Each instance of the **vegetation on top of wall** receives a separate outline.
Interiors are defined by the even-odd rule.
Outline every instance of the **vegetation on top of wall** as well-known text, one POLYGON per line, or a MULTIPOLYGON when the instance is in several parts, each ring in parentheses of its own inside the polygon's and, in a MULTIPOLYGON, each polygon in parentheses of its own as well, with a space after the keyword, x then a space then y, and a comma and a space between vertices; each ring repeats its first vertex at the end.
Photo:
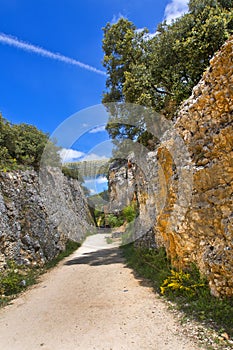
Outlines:
POLYGON ((89 203, 97 210, 102 211, 104 205, 108 203, 109 199, 109 197, 108 190, 105 190, 101 192, 93 195, 90 195, 88 198, 89 203))
POLYGON ((109 164, 110 160, 106 158, 107 159, 91 160, 87 160, 72 162, 67 162, 66 161, 65 166, 70 169, 77 170, 79 174, 82 178, 87 177, 95 177, 99 175, 103 175, 107 173, 108 172, 109 164))
POLYGON ((62 166, 62 171, 65 176, 75 179, 79 180, 81 183, 84 182, 84 181, 80 174, 79 173, 78 169, 76 169, 70 168, 65 165, 62 166))
POLYGON ((39 130, 34 126, 23 123, 21 124, 12 124, 5 119, 0 115, 0 171, 6 171, 29 168, 39 169, 41 158, 46 145, 49 150, 49 155, 51 159, 58 164, 60 164, 60 158, 58 152, 59 148, 54 145, 49 139, 48 135, 39 130))
MULTIPOLYGON (((233 32, 233 0, 189 0, 189 12, 178 18, 170 24, 164 22, 158 25, 155 35, 149 35, 147 29, 138 30, 134 24, 127 19, 122 17, 114 24, 107 23, 104 29, 103 47, 104 55, 103 64, 107 71, 106 91, 103 96, 103 103, 116 102, 131 103, 150 107, 157 112, 161 113, 170 120, 182 102, 190 96, 193 87, 197 84, 208 65, 210 59, 220 48, 233 32)), ((140 115, 138 121, 135 114, 132 123, 116 122, 121 114, 116 109, 111 111, 112 115, 109 119, 107 130, 116 143, 120 140, 127 138, 140 142, 147 145, 152 136, 145 132, 145 128, 140 115)))

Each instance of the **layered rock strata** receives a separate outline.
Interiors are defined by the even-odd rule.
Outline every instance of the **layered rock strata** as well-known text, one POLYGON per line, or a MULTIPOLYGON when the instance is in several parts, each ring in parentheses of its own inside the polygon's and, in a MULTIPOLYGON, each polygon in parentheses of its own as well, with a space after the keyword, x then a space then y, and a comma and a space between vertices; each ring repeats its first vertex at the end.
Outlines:
POLYGON ((7 260, 15 260, 18 264, 37 265, 42 265, 47 261, 55 257, 60 251, 64 250, 66 242, 68 238, 78 241, 82 240, 87 232, 91 227, 91 217, 86 200, 78 181, 65 177, 59 169, 52 168, 48 169, 45 176, 50 179, 50 189, 44 185, 40 186, 38 173, 32 170, 0 173, 0 267, 4 267, 7 260), (53 191, 51 191, 51 184, 53 184, 53 191))

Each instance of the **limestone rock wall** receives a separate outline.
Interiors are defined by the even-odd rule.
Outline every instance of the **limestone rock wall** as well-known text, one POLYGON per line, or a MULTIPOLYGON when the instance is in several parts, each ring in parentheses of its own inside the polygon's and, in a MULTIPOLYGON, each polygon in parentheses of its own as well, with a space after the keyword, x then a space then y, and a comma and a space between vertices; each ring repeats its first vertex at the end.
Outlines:
MULTIPOLYGON (((140 237, 143 227, 149 227, 145 237, 151 237, 151 229, 154 233, 156 245, 165 247, 174 264, 179 268, 183 268, 194 262, 207 277, 213 296, 233 296, 233 290, 233 38, 231 38, 214 57, 210 62, 210 67, 204 74, 200 82, 193 90, 192 96, 182 105, 174 124, 174 129, 181 139, 187 151, 187 159, 183 158, 179 169, 175 153, 173 151, 173 141, 162 142, 154 152, 149 152, 144 157, 144 167, 135 165, 131 168, 132 175, 130 182, 125 179, 127 191, 134 191, 139 207, 141 224, 136 227, 135 237, 147 244, 147 239, 140 237), (183 173, 183 182, 178 181, 183 173), (192 180, 188 183, 185 174, 188 178, 192 180), (188 201, 188 191, 190 196, 188 201)), ((117 179, 121 178, 124 172, 120 166, 111 173, 110 190, 117 201, 121 200, 117 179), (115 195, 111 190, 111 185, 115 190, 115 195)))
MULTIPOLYGON (((156 229, 163 237, 168 251, 172 258, 182 267, 192 260, 198 265, 203 273, 208 277, 212 293, 217 296, 224 295, 233 295, 233 157, 233 39, 230 39, 210 62, 210 67, 204 74, 202 80, 193 90, 193 94, 183 105, 180 111, 175 126, 187 146, 193 165, 193 177, 192 200, 183 221, 178 226, 175 232, 170 231, 171 224, 169 214, 166 219, 166 228, 164 228, 164 212, 157 219, 156 229)), ((168 160, 164 158, 164 149, 158 149, 158 159, 164 159, 160 163, 163 168, 167 166, 170 171, 167 182, 169 194, 168 199, 168 207, 175 204, 171 202, 175 195, 175 172, 172 168, 172 162, 168 165, 168 160)))
POLYGON ((6 260, 12 259, 21 264, 34 265, 42 265, 47 261, 55 257, 60 251, 64 250, 67 239, 70 238, 79 241, 84 237, 87 230, 90 229, 91 218, 86 200, 78 181, 65 177, 60 170, 51 168, 46 173, 46 177, 50 177, 50 184, 53 183, 53 196, 46 186, 40 186, 38 173, 34 171, 18 171, 4 173, 0 173, 0 269, 6 264, 6 260))

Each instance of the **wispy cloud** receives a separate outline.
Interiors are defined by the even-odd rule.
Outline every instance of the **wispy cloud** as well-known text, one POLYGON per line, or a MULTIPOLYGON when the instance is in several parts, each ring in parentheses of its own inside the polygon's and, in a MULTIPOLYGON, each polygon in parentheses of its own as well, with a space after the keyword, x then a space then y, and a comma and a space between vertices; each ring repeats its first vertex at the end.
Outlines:
POLYGON ((76 150, 70 149, 66 149, 64 148, 59 152, 62 162, 71 162, 79 160, 79 158, 83 157, 86 154, 84 153, 76 150))
POLYGON ((98 177, 91 179, 85 180, 85 183, 88 184, 104 184, 108 183, 108 180, 106 176, 98 176, 98 177))
POLYGON ((108 180, 106 176, 99 176, 101 177, 97 177, 96 182, 99 184, 104 184, 108 183, 108 180))
POLYGON ((103 156, 93 153, 89 153, 91 154, 85 155, 86 156, 82 159, 81 160, 81 161, 85 161, 100 160, 106 160, 110 159, 108 158, 104 155, 103 156))
POLYGON ((171 0, 171 2, 166 6, 165 11, 164 19, 168 22, 166 23, 171 23, 172 21, 173 20, 181 16, 188 11, 188 0, 171 0))
POLYGON ((127 19, 127 16, 126 16, 119 12, 117 15, 114 15, 111 21, 111 25, 116 24, 119 20, 119 19, 123 18, 127 19))
POLYGON ((102 192, 102 191, 107 189, 108 180, 107 177, 103 176, 98 176, 98 177, 91 179, 85 179, 84 186, 88 188, 90 192, 91 195, 96 194, 102 192))
POLYGON ((11 36, 3 33, 0 33, 0 43, 6 44, 17 48, 26 51, 37 54, 41 56, 50 58, 51 59, 63 62, 67 64, 69 64, 77 66, 83 69, 85 69, 101 75, 106 75, 106 73, 105 72, 87 64, 81 62, 77 60, 63 55, 59 53, 55 53, 35 45, 23 41, 18 39, 19 38, 11 36))
POLYGON ((89 131, 89 133, 96 133, 106 131, 105 127, 107 127, 105 125, 101 125, 101 126, 96 127, 89 131))

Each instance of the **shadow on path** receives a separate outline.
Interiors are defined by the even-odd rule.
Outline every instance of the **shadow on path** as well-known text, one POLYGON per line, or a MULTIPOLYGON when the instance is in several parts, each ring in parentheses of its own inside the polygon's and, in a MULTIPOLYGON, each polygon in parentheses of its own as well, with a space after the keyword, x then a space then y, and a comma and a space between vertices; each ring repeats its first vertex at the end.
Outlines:
POLYGON ((65 265, 88 264, 91 266, 109 265, 112 264, 121 263, 125 263, 122 253, 119 248, 113 248, 109 249, 104 249, 92 252, 86 253, 79 257, 74 258, 66 262, 65 265))

